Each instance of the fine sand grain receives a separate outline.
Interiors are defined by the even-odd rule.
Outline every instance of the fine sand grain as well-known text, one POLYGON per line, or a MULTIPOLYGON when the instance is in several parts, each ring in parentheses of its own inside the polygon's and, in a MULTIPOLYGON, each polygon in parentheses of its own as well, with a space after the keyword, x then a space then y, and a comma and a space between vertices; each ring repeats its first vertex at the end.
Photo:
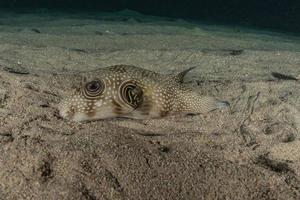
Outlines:
POLYGON ((148 17, 127 10, 113 15, 94 13, 83 15, 55 13, 41 13, 27 14, 1 13, 0 19, 0 199, 124 199, 141 200, 166 199, 170 200, 183 199, 207 200, 212 199, 300 199, 300 80, 300 39, 296 37, 276 33, 249 30, 238 27, 226 27, 210 25, 198 25, 180 20, 176 21, 168 19, 148 17), (112 119, 78 124, 64 121, 58 114, 57 105, 66 92, 71 89, 75 79, 69 73, 95 69, 115 64, 130 64, 166 74, 179 72, 192 66, 199 66, 186 76, 184 84, 202 94, 214 96, 220 99, 228 100, 231 104, 229 109, 215 111, 208 114, 182 117, 176 116, 160 119, 146 120, 112 119))

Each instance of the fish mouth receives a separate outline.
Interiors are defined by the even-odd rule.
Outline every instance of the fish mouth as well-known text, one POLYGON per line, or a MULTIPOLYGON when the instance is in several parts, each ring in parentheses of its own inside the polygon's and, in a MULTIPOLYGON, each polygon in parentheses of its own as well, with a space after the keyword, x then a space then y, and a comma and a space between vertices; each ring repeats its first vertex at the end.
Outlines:
POLYGON ((59 115, 64 119, 68 120, 72 120, 73 117, 75 113, 74 110, 70 109, 72 108, 66 108, 62 107, 58 109, 59 111, 59 115))
POLYGON ((65 99, 63 99, 58 105, 57 107, 59 112, 59 115, 64 119, 71 120, 75 113, 75 110, 70 107, 71 106, 67 104, 69 104, 67 100, 65 99))

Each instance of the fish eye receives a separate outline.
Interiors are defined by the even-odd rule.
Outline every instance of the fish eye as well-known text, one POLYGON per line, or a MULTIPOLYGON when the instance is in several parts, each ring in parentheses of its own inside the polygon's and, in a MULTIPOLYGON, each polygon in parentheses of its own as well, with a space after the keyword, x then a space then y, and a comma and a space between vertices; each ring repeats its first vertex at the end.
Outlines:
POLYGON ((88 98, 93 98, 98 97, 103 93, 105 86, 103 81, 99 80, 95 80, 91 81, 85 84, 84 91, 84 96, 88 98))
POLYGON ((86 84, 86 89, 90 92, 96 92, 101 86, 99 82, 100 81, 92 81, 86 84))

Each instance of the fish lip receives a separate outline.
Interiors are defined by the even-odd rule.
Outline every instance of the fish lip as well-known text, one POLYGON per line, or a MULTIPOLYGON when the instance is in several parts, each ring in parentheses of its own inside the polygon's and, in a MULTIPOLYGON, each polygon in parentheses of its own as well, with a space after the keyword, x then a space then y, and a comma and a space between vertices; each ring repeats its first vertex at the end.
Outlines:
POLYGON ((70 116, 71 112, 72 112, 70 107, 66 105, 68 104, 67 103, 66 99, 62 99, 60 103, 58 104, 57 108, 60 116, 64 119, 70 120, 71 118, 70 116))
POLYGON ((58 108, 59 114, 63 119, 68 119, 69 121, 69 113, 68 115, 69 110, 65 109, 63 106, 61 106, 58 108))

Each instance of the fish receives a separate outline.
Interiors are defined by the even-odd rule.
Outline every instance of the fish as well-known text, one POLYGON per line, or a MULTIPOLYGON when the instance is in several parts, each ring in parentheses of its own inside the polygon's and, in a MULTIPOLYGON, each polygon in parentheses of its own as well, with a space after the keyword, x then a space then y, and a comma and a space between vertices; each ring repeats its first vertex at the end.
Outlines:
POLYGON ((196 114, 207 113, 214 110, 223 108, 231 105, 226 101, 222 101, 210 96, 202 96, 191 89, 184 86, 183 81, 185 75, 195 67, 189 68, 175 75, 169 75, 161 74, 135 66, 129 65, 116 65, 94 70, 87 72, 81 73, 78 80, 70 90, 71 92, 60 102, 58 107, 60 115, 65 119, 78 122, 85 121, 91 121, 110 118, 121 117, 135 119, 141 119, 160 118, 172 115, 181 114, 196 114))
POLYGON ((272 72, 271 75, 279 80, 291 80, 296 81, 299 80, 295 77, 290 75, 287 75, 275 72, 272 72))

